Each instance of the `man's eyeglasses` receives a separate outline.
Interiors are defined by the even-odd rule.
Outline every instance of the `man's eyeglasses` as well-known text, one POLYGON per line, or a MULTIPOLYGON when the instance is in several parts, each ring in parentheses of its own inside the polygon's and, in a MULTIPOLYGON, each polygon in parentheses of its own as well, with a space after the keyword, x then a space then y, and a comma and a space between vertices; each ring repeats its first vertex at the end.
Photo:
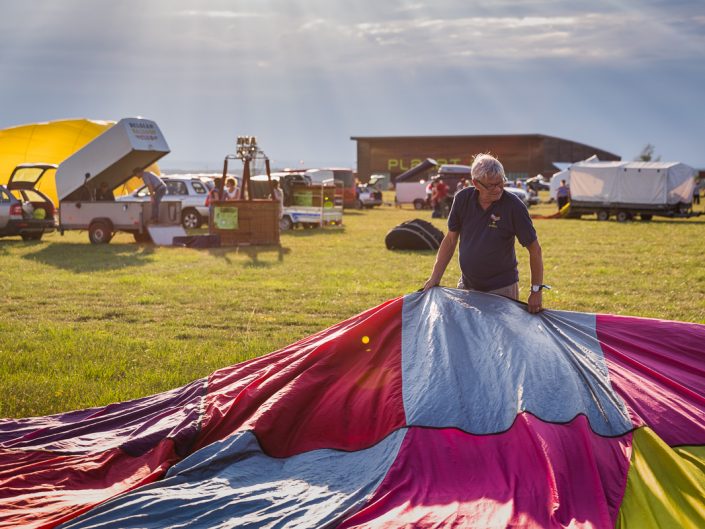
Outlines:
POLYGON ((496 189, 503 188, 507 182, 506 179, 502 179, 501 181, 496 183, 490 184, 486 184, 482 182, 479 180, 475 180, 476 184, 477 183, 483 188, 488 191, 490 191, 496 189))

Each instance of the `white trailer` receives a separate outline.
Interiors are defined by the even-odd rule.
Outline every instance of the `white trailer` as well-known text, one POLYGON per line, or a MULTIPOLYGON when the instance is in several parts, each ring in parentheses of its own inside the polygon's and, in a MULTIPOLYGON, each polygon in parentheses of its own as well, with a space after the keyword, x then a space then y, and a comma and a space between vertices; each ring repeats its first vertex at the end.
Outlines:
MULTIPOLYGON (((396 192, 395 199, 396 205, 400 207, 405 204, 411 204, 417 210, 429 208, 431 207, 427 188, 429 181, 407 181, 406 178, 412 178, 420 173, 419 169, 432 166, 435 161, 429 158, 424 162, 406 173, 397 177, 395 188, 396 192)), ((439 178, 448 186, 447 208, 449 209, 452 201, 452 197, 455 195, 459 182, 463 179, 470 181, 471 177, 471 167, 467 165, 451 164, 444 164, 439 167, 437 175, 433 176, 432 179, 439 178)))
MULTIPOLYGON (((343 221, 343 183, 332 178, 323 178, 327 174, 322 170, 313 170, 320 171, 318 181, 312 181, 309 171, 298 178, 293 174, 280 172, 271 174, 271 179, 280 182, 280 188, 284 194, 284 204, 279 224, 281 231, 287 231, 297 226, 308 227, 321 227, 329 225, 341 225, 343 221)), ((269 198, 270 194, 267 175, 256 175, 251 178, 255 198, 262 199, 269 198)))
POLYGON ((569 178, 562 177, 569 183, 571 196, 570 215, 578 217, 585 214, 596 214, 599 220, 606 220, 613 216, 619 221, 626 221, 638 215, 644 220, 649 220, 655 215, 671 217, 687 217, 700 214, 692 212, 692 202, 696 172, 693 168, 678 162, 608 162, 586 160, 569 166, 569 178))
POLYGON ((96 192, 104 182, 111 191, 119 187, 132 178, 135 171, 146 168, 170 152, 169 148, 156 122, 140 118, 124 118, 60 164, 56 173, 56 185, 59 202, 59 229, 62 234, 67 230, 88 230, 89 238, 92 243, 108 243, 116 231, 125 231, 133 234, 136 240, 141 242, 150 240, 150 231, 154 240, 159 239, 158 233, 167 230, 174 235, 185 235, 182 229, 174 231, 174 227, 180 224, 181 204, 173 202, 162 203, 159 216, 159 228, 147 227, 147 221, 151 216, 151 204, 137 201, 95 201, 96 192))
POLYGON ((413 205, 414 209, 420 210, 430 208, 430 205, 427 194, 427 187, 428 183, 422 180, 418 182, 400 182, 395 185, 395 202, 398 207, 408 204, 413 205))

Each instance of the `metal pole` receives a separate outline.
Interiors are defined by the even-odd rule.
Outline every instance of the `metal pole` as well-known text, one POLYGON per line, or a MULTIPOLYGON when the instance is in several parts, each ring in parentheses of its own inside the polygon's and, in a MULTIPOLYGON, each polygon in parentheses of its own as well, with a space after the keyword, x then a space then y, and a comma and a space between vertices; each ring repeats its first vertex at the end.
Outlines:
POLYGON ((275 198, 273 192, 273 188, 271 175, 270 166, 270 161, 266 156, 265 159, 265 164, 266 172, 268 179, 270 194, 270 195, 274 201, 275 198))
POLYGON ((218 186, 218 199, 222 201, 223 195, 223 191, 227 175, 228 165, 228 161, 231 157, 231 155, 226 155, 224 162, 223 174, 220 182, 218 186))
POLYGON ((247 199, 251 201, 253 197, 252 185, 250 175, 250 159, 246 157, 243 161, 244 166, 243 169, 243 193, 246 188, 248 196, 247 199))

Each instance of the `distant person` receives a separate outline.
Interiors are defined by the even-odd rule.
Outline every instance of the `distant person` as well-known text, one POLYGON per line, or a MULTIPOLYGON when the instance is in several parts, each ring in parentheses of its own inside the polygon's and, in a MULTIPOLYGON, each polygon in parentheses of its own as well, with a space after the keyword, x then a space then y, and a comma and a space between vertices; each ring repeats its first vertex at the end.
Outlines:
POLYGON ((151 221, 154 224, 158 224, 159 220, 159 209, 163 196, 167 193, 167 188, 162 179, 152 172, 138 169, 136 169, 134 175, 142 178, 150 193, 150 201, 152 206, 151 221))
POLYGON ((461 178, 458 182, 456 186, 456 192, 457 192, 467 187, 467 179, 465 178, 461 178))
POLYGON ((529 202, 533 204, 532 199, 535 199, 538 195, 537 191, 532 187, 526 186, 528 187, 528 191, 529 202))
POLYGON ((116 201, 113 192, 109 188, 107 182, 104 181, 100 183, 99 187, 96 191, 95 200, 101 202, 109 202, 116 201))
POLYGON ((206 205, 212 208, 214 202, 218 202, 218 201, 222 200, 221 189, 222 178, 215 178, 213 182, 214 186, 209 192, 206 199, 206 205))
POLYGON ((426 203, 428 207, 431 207, 431 202, 433 194, 433 189, 435 185, 435 181, 433 180, 429 180, 427 184, 425 189, 426 197, 426 203))
POLYGON ((278 202, 278 216, 280 220, 283 216, 284 200, 284 192, 280 189, 278 180, 272 180, 272 191, 271 198, 278 202))
POLYGON ((221 188, 222 178, 215 178, 213 184, 214 182, 214 187, 210 190, 206 198, 205 204, 209 209, 209 227, 213 227, 215 203, 222 199, 221 188))
POLYGON ((443 181, 440 177, 436 182, 434 187, 431 201, 433 209, 433 218, 440 218, 444 217, 443 212, 444 203, 449 192, 448 187, 443 181))
POLYGON ((505 175, 503 165, 489 154, 479 154, 474 159, 471 171, 473 188, 463 189, 455 195, 448 221, 448 232, 441 243, 431 275, 424 285, 424 291, 438 286, 459 242, 459 259, 461 274, 458 288, 492 293, 518 300, 519 294, 517 261, 514 247, 516 238, 528 250, 531 273, 531 289, 528 299, 528 312, 537 314, 542 308, 543 266, 541 248, 532 222, 525 204, 512 193, 504 191, 505 175))
POLYGON ((561 210, 570 200, 570 190, 567 184, 565 179, 562 179, 559 187, 557 190, 556 195, 558 210, 561 210))
POLYGON ((224 196, 223 195, 224 200, 229 201, 233 201, 239 199, 239 191, 236 186, 236 182, 234 178, 228 178, 226 182, 226 187, 223 192, 224 196))
POLYGON ((696 182, 693 193, 693 199, 692 203, 695 204, 700 204, 700 190, 703 184, 703 180, 699 180, 701 181, 696 182))

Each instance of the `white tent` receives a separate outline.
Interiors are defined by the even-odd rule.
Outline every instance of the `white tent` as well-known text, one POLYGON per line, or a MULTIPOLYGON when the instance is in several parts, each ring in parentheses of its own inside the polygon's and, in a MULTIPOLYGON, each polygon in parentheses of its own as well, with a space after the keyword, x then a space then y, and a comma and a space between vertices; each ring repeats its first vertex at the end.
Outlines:
POLYGON ((587 163, 581 162, 571 166, 571 198, 575 201, 604 202, 631 204, 671 205, 681 203, 690 203, 693 197, 695 169, 679 162, 605 162, 587 163))
MULTIPOLYGON (((560 170, 551 177, 549 194, 551 199, 556 200, 556 194, 562 180, 565 180, 567 185, 570 186, 570 168, 572 164, 569 164, 554 162, 554 165, 560 169, 560 170)), ((593 155, 583 161, 577 163, 592 163, 599 162, 597 155, 593 155)))
POLYGON ((562 179, 570 186, 572 200, 594 202, 613 202, 639 204, 666 204, 691 203, 695 182, 695 170, 688 165, 678 162, 646 162, 600 161, 595 157, 576 163, 566 170, 555 173, 551 180, 551 197, 555 199, 555 193, 562 179))

